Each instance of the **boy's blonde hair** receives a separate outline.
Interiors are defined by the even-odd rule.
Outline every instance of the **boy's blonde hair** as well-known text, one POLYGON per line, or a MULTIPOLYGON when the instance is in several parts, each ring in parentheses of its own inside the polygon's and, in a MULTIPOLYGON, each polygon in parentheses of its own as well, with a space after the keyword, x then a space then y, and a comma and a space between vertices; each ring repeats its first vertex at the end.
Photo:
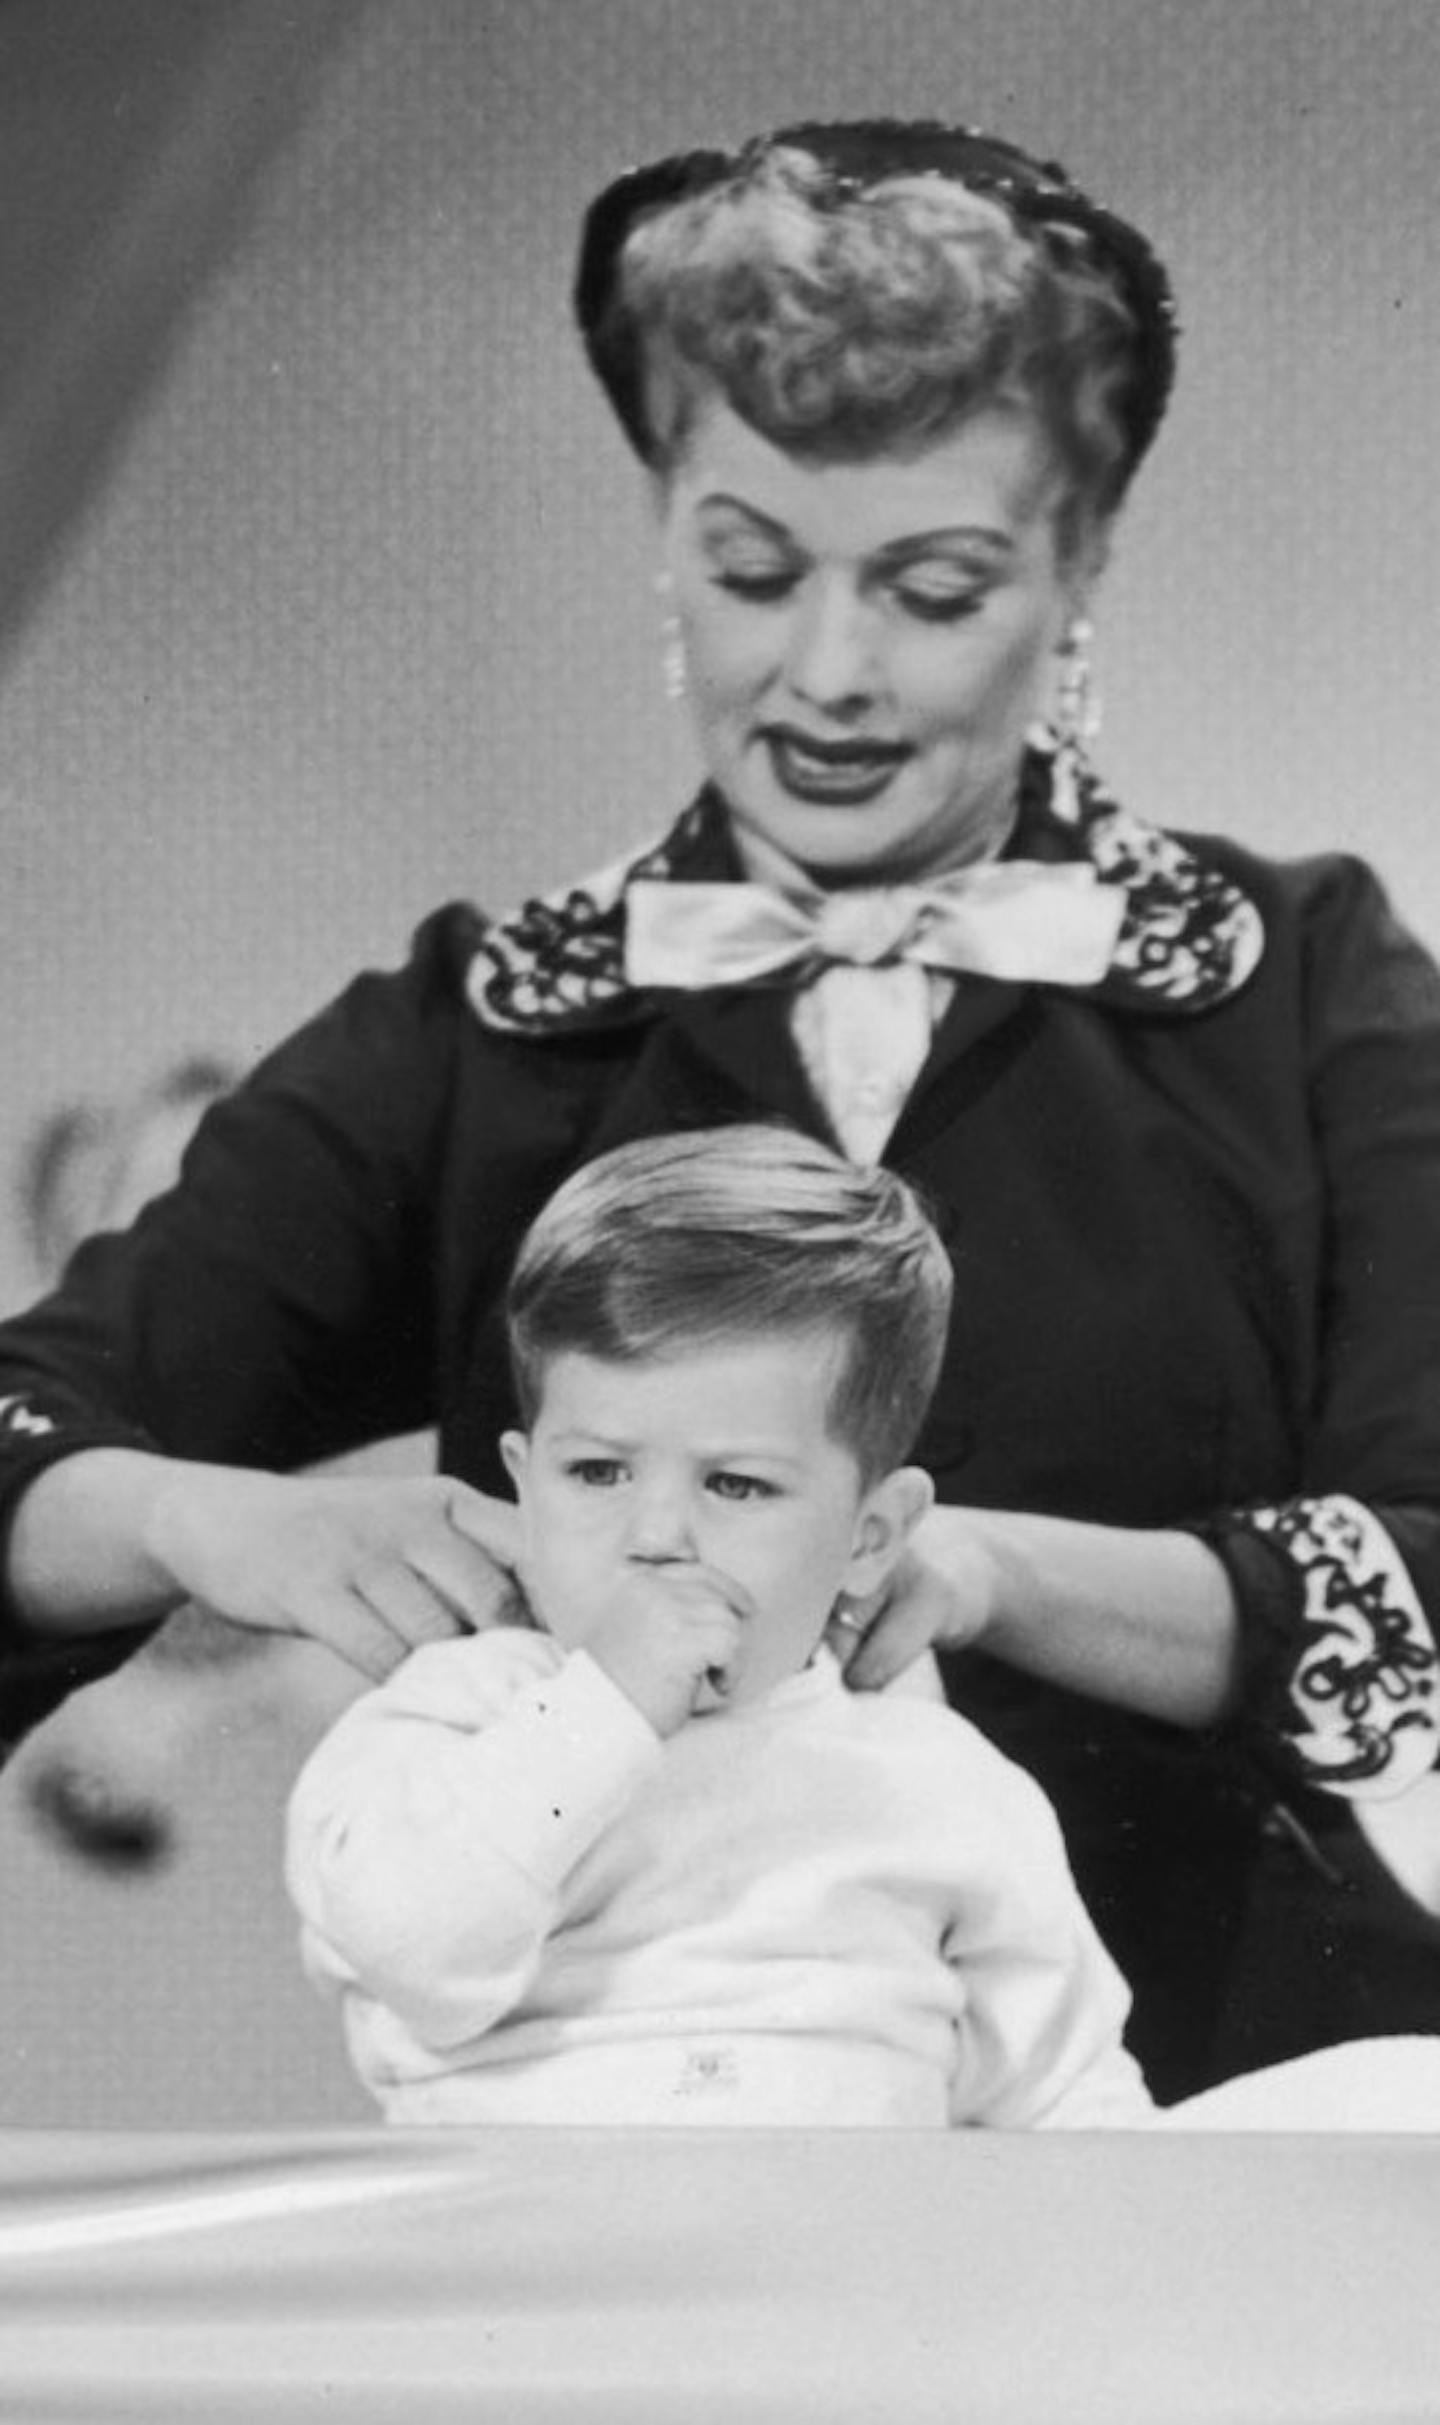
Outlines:
POLYGON ((853 1453, 866 1486, 902 1462, 918 1434, 938 1377, 948 1324, 953 1278, 944 1248, 912 1189, 889 1170, 856 1167, 804 1134, 773 1125, 749 1124, 662 1136, 616 1148, 573 1174, 539 1215, 522 1244, 506 1302, 510 1345, 522 1421, 534 1423, 548 1360, 567 1351, 618 1361, 676 1357, 730 1340, 787 1334, 832 1335, 846 1344, 829 1412, 831 1434, 853 1453))

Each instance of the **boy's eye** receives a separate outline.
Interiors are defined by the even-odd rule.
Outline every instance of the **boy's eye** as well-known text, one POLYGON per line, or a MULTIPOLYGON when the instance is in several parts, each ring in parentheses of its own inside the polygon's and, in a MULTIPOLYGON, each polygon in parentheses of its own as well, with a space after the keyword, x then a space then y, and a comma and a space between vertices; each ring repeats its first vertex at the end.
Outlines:
POLYGON ((736 1503, 773 1498, 778 1495, 774 1485, 759 1477, 722 1469, 710 1475, 708 1485, 712 1493, 723 1500, 736 1503))
POLYGON ((603 1458, 581 1458, 570 1461, 566 1468, 567 1477, 586 1488, 603 1489, 615 1487, 624 1477, 624 1469, 619 1460, 603 1458))

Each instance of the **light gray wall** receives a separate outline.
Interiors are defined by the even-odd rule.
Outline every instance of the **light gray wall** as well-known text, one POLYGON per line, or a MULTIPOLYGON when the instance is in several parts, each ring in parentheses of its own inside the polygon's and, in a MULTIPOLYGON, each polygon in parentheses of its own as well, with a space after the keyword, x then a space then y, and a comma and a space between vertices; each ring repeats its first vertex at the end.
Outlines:
MULTIPOLYGON (((1173 268, 1186 328, 1181 386, 1166 437, 1135 498, 1100 615, 1106 770, 1137 810, 1172 822, 1221 826, 1287 852, 1349 843, 1377 859, 1414 923, 1440 941, 1440 847, 1434 817, 1440 486, 1436 474, 1439 13, 1430 0, 523 0, 519 0, 371 0, 225 270, 196 301, 185 340, 0 679, 0 766, 7 874, 0 905, 0 1021, 7 1041, 0 1174, 55 1098, 138 1083, 175 1050, 204 1044, 249 1057, 366 961, 394 959, 423 911, 456 892, 494 902, 582 867, 670 816, 692 769, 661 692, 644 499, 569 334, 566 292, 578 212, 597 184, 629 160, 803 114, 936 114, 991 124, 1049 152, 1149 229, 1173 268)), ((294 1981, 273 1875, 277 1757, 245 1741, 225 1748, 198 1806, 196 1860, 162 1888, 77 1890, 0 1825, 6 1904, 0 1974, 0 2119, 252 2120, 353 2109, 327 2034, 294 1981)), ((0 1251, 0 1302, 29 1284, 14 1242, 0 1251)))

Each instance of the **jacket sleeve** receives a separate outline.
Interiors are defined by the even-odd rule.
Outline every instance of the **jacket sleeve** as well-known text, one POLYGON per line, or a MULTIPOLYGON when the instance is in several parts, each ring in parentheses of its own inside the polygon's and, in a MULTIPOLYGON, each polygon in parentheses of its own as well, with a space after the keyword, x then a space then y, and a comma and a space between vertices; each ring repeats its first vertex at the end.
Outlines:
POLYGON ((387 1683, 352 1705, 311 1756, 292 1794, 287 1826, 287 1881, 300 1916, 305 1964, 321 1988, 357 1991, 393 2012, 422 2043, 441 2050, 484 2034, 523 1997, 559 1917, 565 1879, 662 1757, 660 1740, 631 1702, 582 1650, 563 1659, 548 1639, 491 1633, 426 1647, 411 1657, 387 1683))
POLYGON ((1198 1528, 1227 1565, 1243 1616, 1243 1666, 1236 1702, 1240 1734, 1302 1784, 1350 1797, 1395 1795, 1428 1770, 1440 1754, 1440 1677, 1436 1649, 1440 1604, 1440 972, 1393 915, 1379 884, 1360 862, 1335 860, 1315 904, 1308 957, 1306 1013, 1310 1115, 1326 1193, 1314 1400, 1298 1460, 1301 1485, 1292 1495, 1235 1510, 1198 1528))
POLYGON ((962 1884, 944 1947, 962 1992, 951 2108, 952 2124, 1015 2128, 1144 2127, 1154 2110, 1139 2067, 1122 2042, 1131 2000, 1125 1981, 1093 1926, 1071 1874, 1058 1821, 1040 1787, 987 1744, 977 1746, 956 1786, 955 1805, 968 1813, 962 1884), (975 1757, 983 1762, 977 1791, 975 1757))
MULTIPOLYGON (((79 1450, 111 1445, 283 1471, 430 1419, 431 1368, 427 1238, 432 1172, 450 1096, 463 978, 478 921, 456 908, 426 922, 402 971, 363 977, 208 1114, 186 1153, 178 1185, 145 1208, 127 1233, 97 1236, 79 1249, 54 1295, 0 1326, 0 1547, 24 1489, 46 1467, 79 1450)), ((33 1641, 10 1603, 0 1597, 0 1649, 8 1704, 27 1702, 27 1670, 64 1669, 48 1690, 51 1701, 83 1675, 84 1645, 33 1641)), ((97 1637, 97 1666, 106 1667, 138 1637, 97 1637)))

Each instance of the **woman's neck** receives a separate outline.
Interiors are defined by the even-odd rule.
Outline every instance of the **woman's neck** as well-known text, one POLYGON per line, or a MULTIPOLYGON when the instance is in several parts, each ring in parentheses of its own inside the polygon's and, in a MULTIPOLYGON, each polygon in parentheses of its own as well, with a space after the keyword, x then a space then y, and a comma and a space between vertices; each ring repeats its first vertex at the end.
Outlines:
POLYGON ((1013 832, 1019 807, 1017 798, 1011 802, 1009 812, 978 840, 973 830, 930 854, 916 853, 915 860, 900 867, 888 862, 851 867, 810 867, 792 857, 767 836, 757 833, 730 814, 728 829, 745 878, 791 896, 928 883, 1001 857, 1013 832))

